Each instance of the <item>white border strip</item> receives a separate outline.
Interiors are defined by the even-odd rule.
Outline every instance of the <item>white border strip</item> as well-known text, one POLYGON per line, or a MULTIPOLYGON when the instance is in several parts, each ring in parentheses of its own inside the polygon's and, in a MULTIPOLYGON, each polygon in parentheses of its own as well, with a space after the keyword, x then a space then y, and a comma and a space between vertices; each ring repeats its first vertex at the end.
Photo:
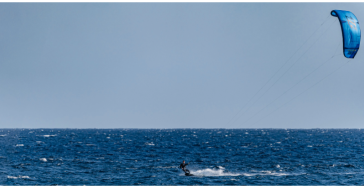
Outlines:
POLYGON ((134 1, 128 0, 108 0, 104 1, 98 0, 54 0, 56 1, 43 0, 0 0, 1 3, 7 2, 8 3, 16 2, 19 3, 28 3, 32 2, 51 3, 357 3, 361 2, 360 3, 364 2, 364 0, 350 0, 346 1, 338 0, 330 0, 332 1, 324 0, 317 1, 313 0, 296 0, 298 1, 290 0, 229 0, 225 1, 203 0, 152 0, 132 0, 134 1))

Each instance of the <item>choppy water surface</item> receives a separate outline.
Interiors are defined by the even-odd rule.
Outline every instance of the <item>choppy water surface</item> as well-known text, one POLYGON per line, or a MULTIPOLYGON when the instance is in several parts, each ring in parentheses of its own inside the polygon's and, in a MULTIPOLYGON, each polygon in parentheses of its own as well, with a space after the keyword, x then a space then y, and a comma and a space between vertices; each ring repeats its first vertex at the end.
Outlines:
POLYGON ((114 129, 110 130, 90 129, 83 130, 69 129, 1 129, 0 134, 0 185, 7 185, 364 185, 364 168, 363 131, 355 129, 333 130, 315 129, 311 130, 257 129, 237 130, 229 129, 172 129, 158 130, 114 129), (197 176, 190 177, 186 176, 177 168, 183 159, 191 163, 187 168, 197 176))

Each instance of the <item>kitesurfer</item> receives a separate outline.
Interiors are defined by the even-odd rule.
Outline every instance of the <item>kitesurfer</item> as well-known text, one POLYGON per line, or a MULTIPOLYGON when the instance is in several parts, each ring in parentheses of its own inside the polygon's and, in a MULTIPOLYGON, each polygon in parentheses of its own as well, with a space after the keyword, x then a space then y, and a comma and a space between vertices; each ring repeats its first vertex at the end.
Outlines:
POLYGON ((180 164, 179 168, 180 168, 187 174, 189 174, 190 173, 188 169, 186 169, 186 166, 190 163, 186 164, 185 165, 185 161, 183 159, 183 163, 180 164))

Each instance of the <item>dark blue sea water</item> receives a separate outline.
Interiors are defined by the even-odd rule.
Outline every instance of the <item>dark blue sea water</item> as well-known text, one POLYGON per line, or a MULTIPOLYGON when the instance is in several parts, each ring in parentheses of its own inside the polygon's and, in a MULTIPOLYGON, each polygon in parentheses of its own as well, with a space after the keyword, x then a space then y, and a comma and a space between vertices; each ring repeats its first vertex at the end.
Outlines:
POLYGON ((1 129, 0 134, 0 185, 7 185, 364 185, 364 134, 363 130, 351 129, 312 129, 308 130, 284 129, 179 129, 146 130, 134 129, 86 129, 82 130, 70 129, 1 129), (182 160, 189 162, 188 169, 196 176, 188 177, 178 167, 182 160))

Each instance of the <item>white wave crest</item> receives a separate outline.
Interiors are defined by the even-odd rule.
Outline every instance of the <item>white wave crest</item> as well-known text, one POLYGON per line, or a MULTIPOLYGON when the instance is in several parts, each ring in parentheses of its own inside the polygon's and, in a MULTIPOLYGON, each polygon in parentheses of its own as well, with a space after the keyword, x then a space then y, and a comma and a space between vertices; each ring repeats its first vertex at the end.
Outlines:
POLYGON ((243 174, 236 173, 224 172, 224 168, 222 167, 218 169, 209 169, 209 168, 201 170, 190 170, 191 173, 196 176, 239 176, 243 174))
MULTIPOLYGON (((208 169, 210 168, 199 170, 192 170, 191 168, 190 172, 195 176, 287 176, 291 175, 292 176, 302 175, 302 173, 296 174, 290 174, 282 172, 268 171, 249 172, 241 172, 239 173, 227 172, 224 167, 219 166, 218 168, 214 169, 208 169)), ((183 174, 182 174, 180 175, 185 175, 183 174)))
POLYGON ((23 176, 19 175, 18 177, 12 176, 7 176, 8 179, 18 179, 19 178, 24 179, 28 179, 31 177, 27 176, 23 176))
POLYGON ((38 135, 36 136, 43 137, 54 137, 58 135, 38 135))
POLYGON ((306 173, 291 173, 289 174, 284 172, 268 171, 262 171, 254 172, 254 171, 251 173, 244 173, 241 175, 246 176, 296 176, 301 175, 306 173))

